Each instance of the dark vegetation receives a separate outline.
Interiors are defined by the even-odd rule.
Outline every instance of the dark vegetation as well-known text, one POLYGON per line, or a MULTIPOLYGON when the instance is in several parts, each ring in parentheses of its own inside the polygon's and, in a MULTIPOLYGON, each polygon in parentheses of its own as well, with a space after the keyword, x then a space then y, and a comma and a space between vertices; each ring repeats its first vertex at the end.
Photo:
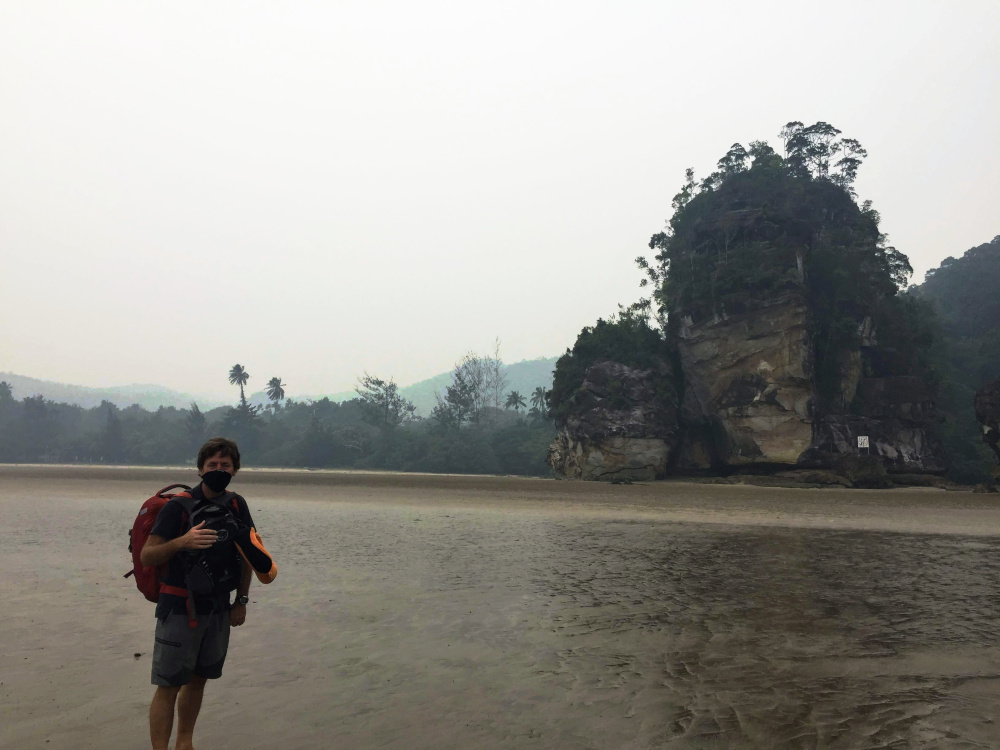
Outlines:
POLYGON ((853 185, 866 151, 828 123, 791 123, 782 128, 783 155, 763 141, 732 145, 713 173, 698 183, 691 168, 672 204, 674 212, 665 230, 650 238, 656 260, 636 259, 653 294, 612 318, 582 331, 576 343, 558 362, 548 405, 559 424, 572 410, 571 397, 591 363, 605 358, 637 366, 656 354, 669 359, 670 343, 684 320, 746 312, 785 295, 800 295, 809 305, 818 414, 850 410, 840 397, 839 388, 845 356, 863 345, 866 330, 874 332, 879 346, 864 358, 862 376, 917 375, 934 391, 945 417, 941 436, 952 457, 951 479, 980 482, 988 466, 972 409, 972 393, 1000 372, 1000 246, 997 241, 969 251, 962 260, 948 259, 915 291, 906 290, 912 269, 906 256, 890 245, 870 200, 858 204, 853 185))
POLYGON ((951 464, 950 474, 959 481, 972 482, 986 481, 984 467, 993 462, 993 455, 981 439, 981 430, 975 417, 973 402, 975 391, 1000 377, 1000 235, 992 241, 970 249, 961 258, 947 257, 938 268, 927 273, 924 283, 913 288, 908 296, 932 309, 930 322, 937 334, 926 352, 938 379, 938 405, 947 417, 941 429, 951 464))
POLYGON ((671 351, 662 335, 651 327, 645 317, 626 310, 610 321, 599 320, 594 326, 583 329, 573 347, 557 361, 552 388, 548 395, 552 418, 558 423, 564 423, 577 405, 574 401, 575 393, 583 381, 588 368, 595 362, 609 360, 640 369, 648 369, 671 359, 671 351))
POLYGON ((222 407, 204 412, 193 402, 188 410, 164 406, 152 412, 137 405, 122 409, 107 401, 89 409, 32 396, 16 399, 7 383, 0 383, 0 462, 97 463, 143 465, 179 465, 192 463, 199 445, 210 436, 225 435, 238 441, 246 464, 256 466, 371 469, 438 472, 544 475, 550 471, 543 458, 556 432, 545 410, 544 387, 530 395, 531 408, 526 409, 526 397, 515 391, 507 393, 500 358, 467 355, 454 370, 451 383, 429 419, 420 418, 412 404, 401 396, 395 382, 366 374, 359 379, 356 398, 340 403, 329 400, 299 401, 285 398, 285 383, 273 377, 267 387, 269 403, 263 407, 248 402, 244 390, 250 375, 242 365, 235 365, 229 373, 229 383, 240 388, 239 402, 233 407, 222 407))

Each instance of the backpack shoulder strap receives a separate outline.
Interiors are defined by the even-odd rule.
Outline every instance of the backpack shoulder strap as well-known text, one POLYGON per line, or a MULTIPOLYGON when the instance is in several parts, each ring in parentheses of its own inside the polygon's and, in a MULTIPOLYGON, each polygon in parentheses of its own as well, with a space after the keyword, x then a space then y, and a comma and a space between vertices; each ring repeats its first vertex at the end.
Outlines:
POLYGON ((224 508, 228 511, 232 511, 238 519, 239 515, 238 495, 234 492, 228 491, 222 495, 210 501, 224 508))
POLYGON ((169 502, 176 502, 182 507, 182 529, 187 523, 190 518, 196 501, 188 491, 178 493, 171 497, 169 502))

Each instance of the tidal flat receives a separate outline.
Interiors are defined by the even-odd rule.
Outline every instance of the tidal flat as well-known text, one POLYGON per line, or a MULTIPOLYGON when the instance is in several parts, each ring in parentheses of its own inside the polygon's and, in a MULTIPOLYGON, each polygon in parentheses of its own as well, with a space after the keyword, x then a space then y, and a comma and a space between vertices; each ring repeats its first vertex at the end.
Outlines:
MULTIPOLYGON (((231 486, 247 498, 258 527, 280 568, 273 585, 253 584, 246 626, 234 630, 224 677, 208 685, 195 742, 204 748, 557 748, 607 750, 626 748, 1000 748, 1000 595, 1000 503, 994 496, 926 489, 866 490, 773 488, 671 481, 627 486, 522 478, 369 473, 245 470, 231 486)), ((146 748, 154 609, 122 575, 131 568, 126 536, 141 502, 166 483, 198 481, 192 469, 0 465, 0 748, 146 748)))

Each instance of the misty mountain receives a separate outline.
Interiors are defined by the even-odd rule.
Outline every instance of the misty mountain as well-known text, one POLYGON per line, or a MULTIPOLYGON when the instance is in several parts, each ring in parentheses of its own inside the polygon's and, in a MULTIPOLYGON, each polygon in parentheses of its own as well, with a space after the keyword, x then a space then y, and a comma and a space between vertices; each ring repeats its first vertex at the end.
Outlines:
POLYGON ((960 257, 946 257, 939 267, 928 271, 924 283, 911 289, 910 293, 931 301, 939 314, 944 332, 951 340, 970 339, 996 341, 1000 332, 1000 234, 991 241, 969 249, 960 257))
MULTIPOLYGON (((541 386, 547 390, 551 388, 556 357, 522 361, 503 367, 507 380, 505 393, 516 390, 528 400, 535 388, 541 386)), ((444 389, 451 384, 452 372, 448 371, 411 385, 400 387, 400 393, 416 406, 418 414, 425 417, 430 415, 436 403, 436 394, 443 394, 444 389)), ((311 400, 320 400, 325 397, 338 403, 357 398, 357 393, 353 390, 329 394, 302 396, 290 394, 296 401, 311 400)), ((260 404, 267 403, 266 394, 263 390, 248 395, 248 402, 260 404)))
POLYGON ((136 384, 99 388, 60 383, 0 371, 0 381, 6 381, 11 385, 14 397, 19 400, 29 396, 41 395, 47 400, 91 408, 106 400, 121 408, 137 404, 148 410, 155 410, 161 406, 171 406, 184 409, 189 408, 192 401, 196 401, 201 407, 210 409, 223 404, 215 400, 176 391, 160 385, 150 384, 136 384))
MULTIPOLYGON (((171 406, 187 410, 194 401, 204 410, 226 405, 218 400, 181 392, 156 384, 136 384, 99 388, 60 383, 0 371, 0 381, 6 381, 11 385, 14 397, 19 400, 29 396, 41 395, 47 400, 91 408, 106 400, 123 409, 135 403, 148 410, 155 410, 161 406, 171 406)), ((528 400, 535 387, 551 388, 556 357, 524 361, 504 366, 507 382, 506 393, 516 389, 528 400)), ((436 403, 436 395, 451 383, 452 372, 446 372, 400 389, 402 395, 413 402, 422 416, 429 416, 436 403)), ((353 390, 329 394, 302 396, 294 393, 289 394, 297 401, 320 400, 325 397, 338 403, 356 398, 357 394, 353 390)), ((265 391, 248 394, 248 402, 260 404, 267 403, 265 391)), ((233 403, 239 399, 237 393, 233 403)))

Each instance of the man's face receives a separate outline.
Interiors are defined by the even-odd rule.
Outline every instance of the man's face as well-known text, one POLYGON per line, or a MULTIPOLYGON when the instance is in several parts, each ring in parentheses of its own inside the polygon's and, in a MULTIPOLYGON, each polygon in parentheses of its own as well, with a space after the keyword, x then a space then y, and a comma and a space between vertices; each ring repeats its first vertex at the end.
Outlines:
POLYGON ((228 456, 223 456, 220 452, 206 459, 199 475, 203 475, 208 472, 219 470, 224 471, 232 475, 236 474, 232 458, 228 456))

